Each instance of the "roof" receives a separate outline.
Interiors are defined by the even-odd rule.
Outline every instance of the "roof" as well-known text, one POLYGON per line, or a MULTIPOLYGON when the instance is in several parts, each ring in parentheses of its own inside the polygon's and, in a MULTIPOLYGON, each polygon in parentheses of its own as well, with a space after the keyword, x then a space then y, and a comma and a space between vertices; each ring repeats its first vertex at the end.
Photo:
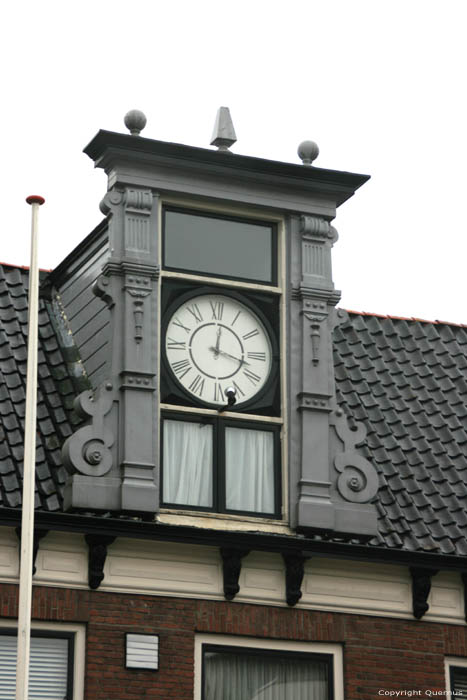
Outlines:
MULTIPOLYGON (((36 469, 36 485, 35 506, 50 511, 61 509, 62 492, 66 477, 61 458, 61 445, 73 430, 72 425, 78 421, 73 411, 73 402, 77 392, 84 389, 85 380, 66 334, 61 332, 62 319, 56 300, 41 298, 39 310, 38 397, 37 408, 36 469)), ((25 387, 27 354, 28 286, 29 274, 27 268, 0 264, 0 505, 6 507, 18 507, 21 503, 25 402, 25 387)))
POLYGON ((370 543, 409 550, 459 555, 467 553, 467 364, 467 326, 380 316, 350 312, 346 322, 334 330, 334 358, 338 402, 348 415, 366 424, 368 433, 363 449, 379 472, 380 484, 377 503, 379 536, 370 543))
MULTIPOLYGON (((379 533, 369 544, 394 550, 464 556, 467 552, 467 335, 467 326, 349 312, 347 319, 334 329, 334 358, 338 401, 350 418, 366 423, 368 434, 362 449, 378 470, 381 485, 377 498, 379 533)), ((60 306, 59 298, 50 294, 41 299, 39 325, 39 374, 36 506, 46 511, 60 510, 65 477, 60 448, 78 420, 73 411, 73 400, 88 384, 60 306)), ((0 264, 0 506, 14 508, 20 505, 20 493, 25 397, 28 272, 24 269, 0 264)))

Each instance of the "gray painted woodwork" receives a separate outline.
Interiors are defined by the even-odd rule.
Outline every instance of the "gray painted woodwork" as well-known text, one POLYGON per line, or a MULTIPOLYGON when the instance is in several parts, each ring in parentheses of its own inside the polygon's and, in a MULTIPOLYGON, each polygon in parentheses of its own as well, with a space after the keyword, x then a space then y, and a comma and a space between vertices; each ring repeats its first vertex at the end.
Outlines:
MULTIPOLYGON (((107 172, 109 189, 100 207, 108 219, 109 255, 102 260, 102 273, 94 283, 94 292, 109 310, 109 344, 105 346, 109 360, 94 373, 104 380, 93 398, 85 393, 78 398, 78 410, 90 420, 68 440, 63 453, 71 476, 67 506, 155 514, 159 501, 159 452, 156 425, 158 413, 156 373, 160 325, 158 296, 159 259, 158 200, 161 195, 181 193, 204 204, 232 202, 252 205, 259 211, 273 211, 285 216, 287 257, 286 300, 287 343, 285 368, 287 374, 289 439, 288 465, 291 526, 303 531, 336 532, 348 536, 371 537, 376 531, 376 511, 371 502, 379 485, 374 467, 357 450, 366 437, 363 427, 357 424, 351 431, 346 417, 336 404, 331 332, 339 317, 334 308, 340 297, 332 282, 331 251, 338 235, 331 223, 338 208, 368 177, 354 174, 275 162, 101 131, 84 151, 107 172)), ((77 311, 73 319, 77 333, 85 333, 85 325, 92 331, 82 341, 96 346, 94 331, 99 327, 100 315, 87 311, 78 303, 70 281, 68 304, 77 311), (87 321, 79 329, 77 317, 87 321)))
POLYGON ((109 333, 109 315, 105 304, 93 294, 93 285, 109 255, 107 231, 104 231, 89 247, 85 247, 80 255, 75 258, 67 270, 67 274, 58 284, 58 289, 68 322, 80 351, 82 362, 93 387, 97 387, 105 379, 107 367, 106 362, 108 353, 109 333))

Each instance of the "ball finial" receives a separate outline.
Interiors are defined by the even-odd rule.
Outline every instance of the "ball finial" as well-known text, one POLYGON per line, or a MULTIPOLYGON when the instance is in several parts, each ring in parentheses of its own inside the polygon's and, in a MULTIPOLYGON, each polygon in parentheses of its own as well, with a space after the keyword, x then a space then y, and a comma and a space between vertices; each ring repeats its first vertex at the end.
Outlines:
POLYGON ((147 121, 145 114, 142 111, 134 109, 135 110, 131 110, 125 115, 124 120, 125 125, 128 129, 130 131, 131 135, 138 136, 143 129, 145 128, 147 121))
POLYGON ((299 144, 297 151, 299 156, 302 161, 303 165, 311 166, 313 161, 316 159, 319 154, 319 149, 317 144, 313 141, 309 140, 305 140, 299 144))

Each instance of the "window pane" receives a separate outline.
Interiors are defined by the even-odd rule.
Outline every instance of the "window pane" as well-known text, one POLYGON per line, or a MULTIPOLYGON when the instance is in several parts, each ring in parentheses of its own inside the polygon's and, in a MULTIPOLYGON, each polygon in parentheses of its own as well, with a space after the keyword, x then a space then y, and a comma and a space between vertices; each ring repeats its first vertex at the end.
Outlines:
POLYGON ((163 499, 165 503, 212 507, 212 455, 213 429, 212 425, 192 422, 186 422, 175 420, 164 420, 163 426, 163 499))
POLYGON ((219 218, 174 211, 165 211, 164 250, 164 265, 168 267, 197 273, 252 280, 265 283, 273 283, 273 229, 271 225, 219 218))
POLYGON ((456 691, 458 697, 463 697, 467 698, 467 667, 451 667, 451 690, 452 692, 456 691))
POLYGON ((264 655, 244 653, 240 648, 234 652, 204 652, 204 689, 203 700, 277 700, 328 700, 329 674, 329 665, 326 660, 309 657, 296 657, 285 655, 264 655))
MULTIPOLYGON (((32 637, 30 655, 29 696, 30 700, 38 700, 46 698, 50 700, 63 700, 67 698, 68 666, 68 648, 69 640, 65 638, 56 638, 32 637)), ((16 672, 17 636, 0 635, 0 697, 4 700, 14 700, 16 696, 16 672)))
POLYGON ((225 431, 226 495, 226 508, 230 510, 250 511, 260 513, 274 513, 275 508, 274 487, 274 434, 270 431, 226 427, 225 431))

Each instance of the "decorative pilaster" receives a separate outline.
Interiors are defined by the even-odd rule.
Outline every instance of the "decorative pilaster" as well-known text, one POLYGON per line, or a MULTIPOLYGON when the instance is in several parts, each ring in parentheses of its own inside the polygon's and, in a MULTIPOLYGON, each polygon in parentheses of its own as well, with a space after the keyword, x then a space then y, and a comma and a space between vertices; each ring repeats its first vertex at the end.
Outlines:
POLYGON ((325 529, 334 529, 334 511, 331 501, 331 481, 329 471, 329 416, 334 381, 332 365, 330 361, 332 355, 330 312, 340 297, 333 287, 331 272, 331 248, 338 235, 335 229, 324 219, 311 216, 302 216, 300 220, 299 239, 300 283, 294 291, 295 305, 300 317, 301 342, 299 351, 301 380, 297 397, 297 407, 301 415, 301 456, 297 518, 299 527, 325 529))
POLYGON ((100 433, 101 455, 84 445, 97 430, 95 425, 100 413, 85 411, 92 419, 92 424, 80 430, 68 441, 64 454, 69 470, 87 475, 88 481, 81 480, 81 491, 70 491, 67 507, 85 507, 86 497, 93 508, 131 512, 139 515, 155 513, 159 508, 158 449, 156 378, 158 338, 158 281, 159 275, 158 252, 158 216, 157 197, 151 190, 129 187, 122 190, 110 190, 101 203, 101 209, 108 217, 110 254, 93 286, 93 292, 109 307, 111 330, 109 376, 105 386, 112 386, 112 405, 103 415, 105 424, 100 433), (101 477, 111 479, 110 490, 101 488, 105 483, 101 477))
POLYGON ((336 406, 332 338, 332 330, 337 317, 334 307, 341 296, 332 283, 331 250, 338 237, 336 230, 325 219, 315 216, 302 216, 299 221, 292 221, 292 278, 293 282, 291 312, 291 337, 289 349, 294 405, 300 416, 299 427, 294 427, 295 415, 291 420, 292 441, 300 443, 300 450, 292 445, 291 454, 292 471, 297 474, 298 491, 297 495, 296 522, 297 529, 331 532, 368 538, 376 533, 376 510, 370 503, 378 489, 378 478, 373 466, 357 449, 367 436, 363 425, 352 431, 343 412, 336 406))

